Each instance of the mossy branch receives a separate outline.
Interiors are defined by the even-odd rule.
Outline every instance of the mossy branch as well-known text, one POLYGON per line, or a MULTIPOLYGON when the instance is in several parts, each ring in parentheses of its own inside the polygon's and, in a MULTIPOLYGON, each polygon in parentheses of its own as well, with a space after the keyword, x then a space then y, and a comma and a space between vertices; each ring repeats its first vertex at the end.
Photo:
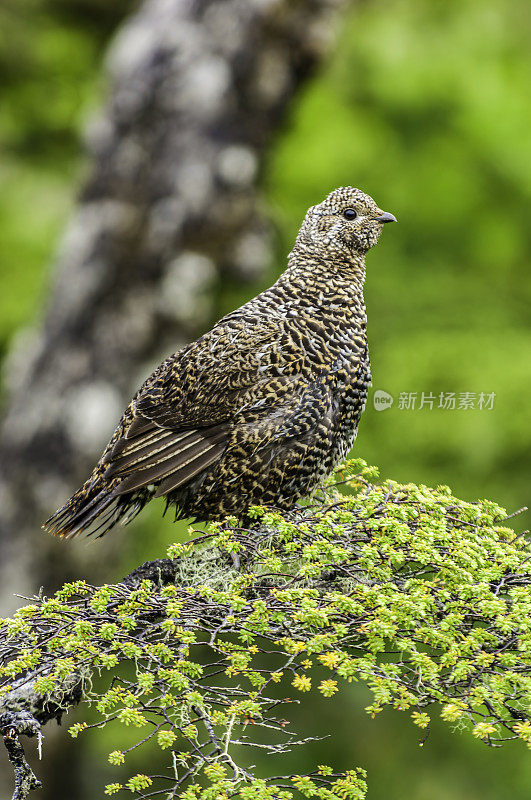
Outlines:
POLYGON ((215 525, 186 544, 172 545, 166 558, 144 564, 118 584, 94 588, 81 581, 64 586, 51 598, 35 598, 0 627, 0 727, 14 763, 17 798, 24 798, 39 783, 25 762, 19 735, 39 735, 43 725, 81 701, 96 707, 96 721, 77 723, 69 730, 75 737, 85 729, 116 724, 116 745, 108 760, 120 770, 120 779, 105 788, 108 796, 127 790, 135 797, 228 798, 283 800, 293 797, 364 798, 366 788, 364 770, 356 769, 340 776, 325 766, 306 776, 259 777, 234 754, 255 746, 280 755, 300 742, 284 718, 286 705, 314 690, 333 698, 343 681, 364 681, 374 696, 367 710, 373 717, 387 706, 409 711, 416 726, 429 728, 429 708, 438 706, 443 720, 471 727, 473 734, 492 746, 516 737, 531 744, 531 585, 529 540, 505 526, 506 512, 491 501, 462 502, 446 487, 369 483, 374 473, 358 461, 343 468, 340 477, 353 493, 345 496, 331 481, 321 499, 287 514, 255 508, 253 527, 241 528, 236 519, 215 525), (166 768, 158 773, 122 777, 128 752, 151 743, 168 755, 166 768), (138 728, 138 740, 126 747, 119 725, 138 728), (113 676, 99 691, 91 682, 96 673, 113 676), (330 672, 315 679, 316 667, 330 672))

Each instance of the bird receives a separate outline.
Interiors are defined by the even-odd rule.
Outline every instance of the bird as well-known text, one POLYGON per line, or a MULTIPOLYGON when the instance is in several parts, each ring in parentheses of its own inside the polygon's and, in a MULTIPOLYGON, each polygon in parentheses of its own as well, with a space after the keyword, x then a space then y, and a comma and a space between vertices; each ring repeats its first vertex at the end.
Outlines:
POLYGON ((72 497, 44 523, 43 529, 67 539, 82 533, 104 535, 119 522, 126 524, 153 498, 164 497, 178 519, 209 522, 235 516, 241 520, 252 506, 262 505, 288 510, 313 492, 347 454, 353 445, 371 381, 367 334, 367 317, 363 294, 366 252, 377 243, 385 223, 397 221, 393 214, 382 211, 368 194, 351 186, 337 188, 306 213, 284 271, 272 286, 217 322, 211 330, 164 360, 134 395, 90 477, 72 497))

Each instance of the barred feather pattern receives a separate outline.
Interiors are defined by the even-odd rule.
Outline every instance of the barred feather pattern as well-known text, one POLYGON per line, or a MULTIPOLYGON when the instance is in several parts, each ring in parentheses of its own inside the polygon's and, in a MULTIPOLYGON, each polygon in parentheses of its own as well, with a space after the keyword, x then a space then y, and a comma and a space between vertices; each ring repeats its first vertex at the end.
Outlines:
POLYGON ((208 333, 165 360, 135 394, 94 471, 84 485, 45 524, 45 528, 56 535, 73 536, 81 532, 103 535, 118 522, 132 519, 152 497, 164 496, 179 517, 210 521, 231 514, 242 517, 251 505, 263 504, 287 509, 312 491, 350 450, 366 400, 370 377, 363 292, 366 252, 377 242, 384 222, 395 220, 359 189, 346 187, 333 191, 324 202, 308 210, 285 271, 273 286, 221 320, 208 333))

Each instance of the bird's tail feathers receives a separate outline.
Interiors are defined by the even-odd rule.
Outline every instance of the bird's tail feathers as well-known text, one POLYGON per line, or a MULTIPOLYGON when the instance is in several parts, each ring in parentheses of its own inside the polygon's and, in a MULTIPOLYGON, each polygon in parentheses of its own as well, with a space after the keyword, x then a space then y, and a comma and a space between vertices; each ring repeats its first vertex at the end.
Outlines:
POLYGON ((54 535, 64 538, 73 538, 79 534, 94 535, 99 538, 106 533, 120 521, 124 524, 128 523, 141 511, 147 500, 140 496, 124 495, 118 495, 108 483, 92 477, 59 509, 44 523, 43 528, 54 535))

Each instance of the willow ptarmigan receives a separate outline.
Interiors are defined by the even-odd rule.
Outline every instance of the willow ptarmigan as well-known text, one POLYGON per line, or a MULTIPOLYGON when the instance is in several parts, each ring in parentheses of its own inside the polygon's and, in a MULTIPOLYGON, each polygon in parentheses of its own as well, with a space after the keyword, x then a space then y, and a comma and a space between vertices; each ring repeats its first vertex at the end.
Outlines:
POLYGON ((322 203, 308 209, 284 272, 273 286, 218 322, 209 332, 165 360, 144 383, 132 400, 90 478, 43 526, 55 535, 74 536, 81 532, 104 534, 120 520, 129 521, 151 498, 163 496, 176 509, 176 518, 219 519, 230 513, 241 517, 251 505, 271 505, 286 509, 311 492, 350 450, 365 403, 370 376, 363 291, 366 252, 378 241, 384 223, 396 221, 394 215, 382 211, 370 197, 352 186, 334 190, 322 203))

